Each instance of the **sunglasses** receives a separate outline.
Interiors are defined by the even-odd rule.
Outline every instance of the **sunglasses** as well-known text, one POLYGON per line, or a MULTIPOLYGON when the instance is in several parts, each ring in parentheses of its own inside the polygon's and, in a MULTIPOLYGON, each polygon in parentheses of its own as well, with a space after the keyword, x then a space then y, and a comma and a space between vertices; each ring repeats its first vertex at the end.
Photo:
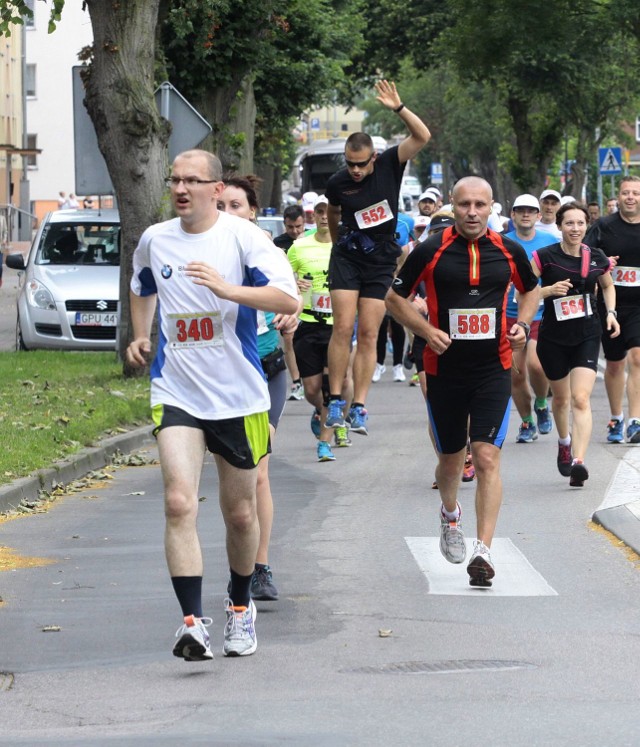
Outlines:
POLYGON ((370 162, 375 154, 372 153, 368 159, 364 161, 351 161, 345 158, 345 162, 347 167, 352 168, 365 168, 370 162))

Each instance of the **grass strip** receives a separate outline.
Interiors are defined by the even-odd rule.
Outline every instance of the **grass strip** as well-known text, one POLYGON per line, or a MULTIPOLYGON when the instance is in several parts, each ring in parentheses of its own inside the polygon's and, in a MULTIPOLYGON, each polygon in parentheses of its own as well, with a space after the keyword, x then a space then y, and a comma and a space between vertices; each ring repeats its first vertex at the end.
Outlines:
POLYGON ((30 351, 26 352, 0 352, 0 485, 51 465, 85 447, 95 446, 99 440, 117 432, 150 422, 148 377, 125 379, 122 375, 122 365, 111 352, 30 351))

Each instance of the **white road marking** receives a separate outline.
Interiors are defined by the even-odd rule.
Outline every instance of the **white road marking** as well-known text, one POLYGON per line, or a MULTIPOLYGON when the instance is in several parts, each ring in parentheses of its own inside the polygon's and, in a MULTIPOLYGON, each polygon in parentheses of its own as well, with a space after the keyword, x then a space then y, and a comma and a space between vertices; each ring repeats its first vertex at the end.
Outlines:
MULTIPOLYGON (((491 555, 496 571, 492 587, 488 588, 470 587, 466 567, 468 560, 461 564, 450 564, 441 554, 439 548, 439 537, 405 537, 406 542, 420 569, 428 579, 428 594, 445 595, 501 596, 555 596, 557 593, 511 541, 505 538, 497 538, 492 541, 491 555)), ((466 541, 470 558, 474 539, 467 537, 466 541)))

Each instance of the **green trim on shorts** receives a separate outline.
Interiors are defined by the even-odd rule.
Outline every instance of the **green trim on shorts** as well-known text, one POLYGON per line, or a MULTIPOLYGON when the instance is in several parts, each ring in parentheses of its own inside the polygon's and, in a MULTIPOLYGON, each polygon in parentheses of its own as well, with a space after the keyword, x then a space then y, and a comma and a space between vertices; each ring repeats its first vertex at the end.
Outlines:
POLYGON ((158 404, 151 407, 151 414, 152 420, 154 424, 153 435, 156 436, 161 426, 164 412, 164 404, 158 404))
POLYGON ((250 415, 244 417, 244 422, 245 432, 250 449, 251 449, 254 465, 257 465, 261 458, 265 456, 268 452, 270 437, 268 411, 263 412, 250 415))

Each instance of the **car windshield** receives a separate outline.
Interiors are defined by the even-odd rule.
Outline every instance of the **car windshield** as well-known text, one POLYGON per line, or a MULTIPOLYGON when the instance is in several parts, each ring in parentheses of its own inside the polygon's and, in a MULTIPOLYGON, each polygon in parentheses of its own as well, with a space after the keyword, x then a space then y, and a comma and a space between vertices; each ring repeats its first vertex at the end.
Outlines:
POLYGON ((37 252, 35 263, 43 265, 72 265, 76 264, 103 265, 120 265, 120 226, 116 224, 86 222, 88 223, 50 223, 43 234, 37 252))

